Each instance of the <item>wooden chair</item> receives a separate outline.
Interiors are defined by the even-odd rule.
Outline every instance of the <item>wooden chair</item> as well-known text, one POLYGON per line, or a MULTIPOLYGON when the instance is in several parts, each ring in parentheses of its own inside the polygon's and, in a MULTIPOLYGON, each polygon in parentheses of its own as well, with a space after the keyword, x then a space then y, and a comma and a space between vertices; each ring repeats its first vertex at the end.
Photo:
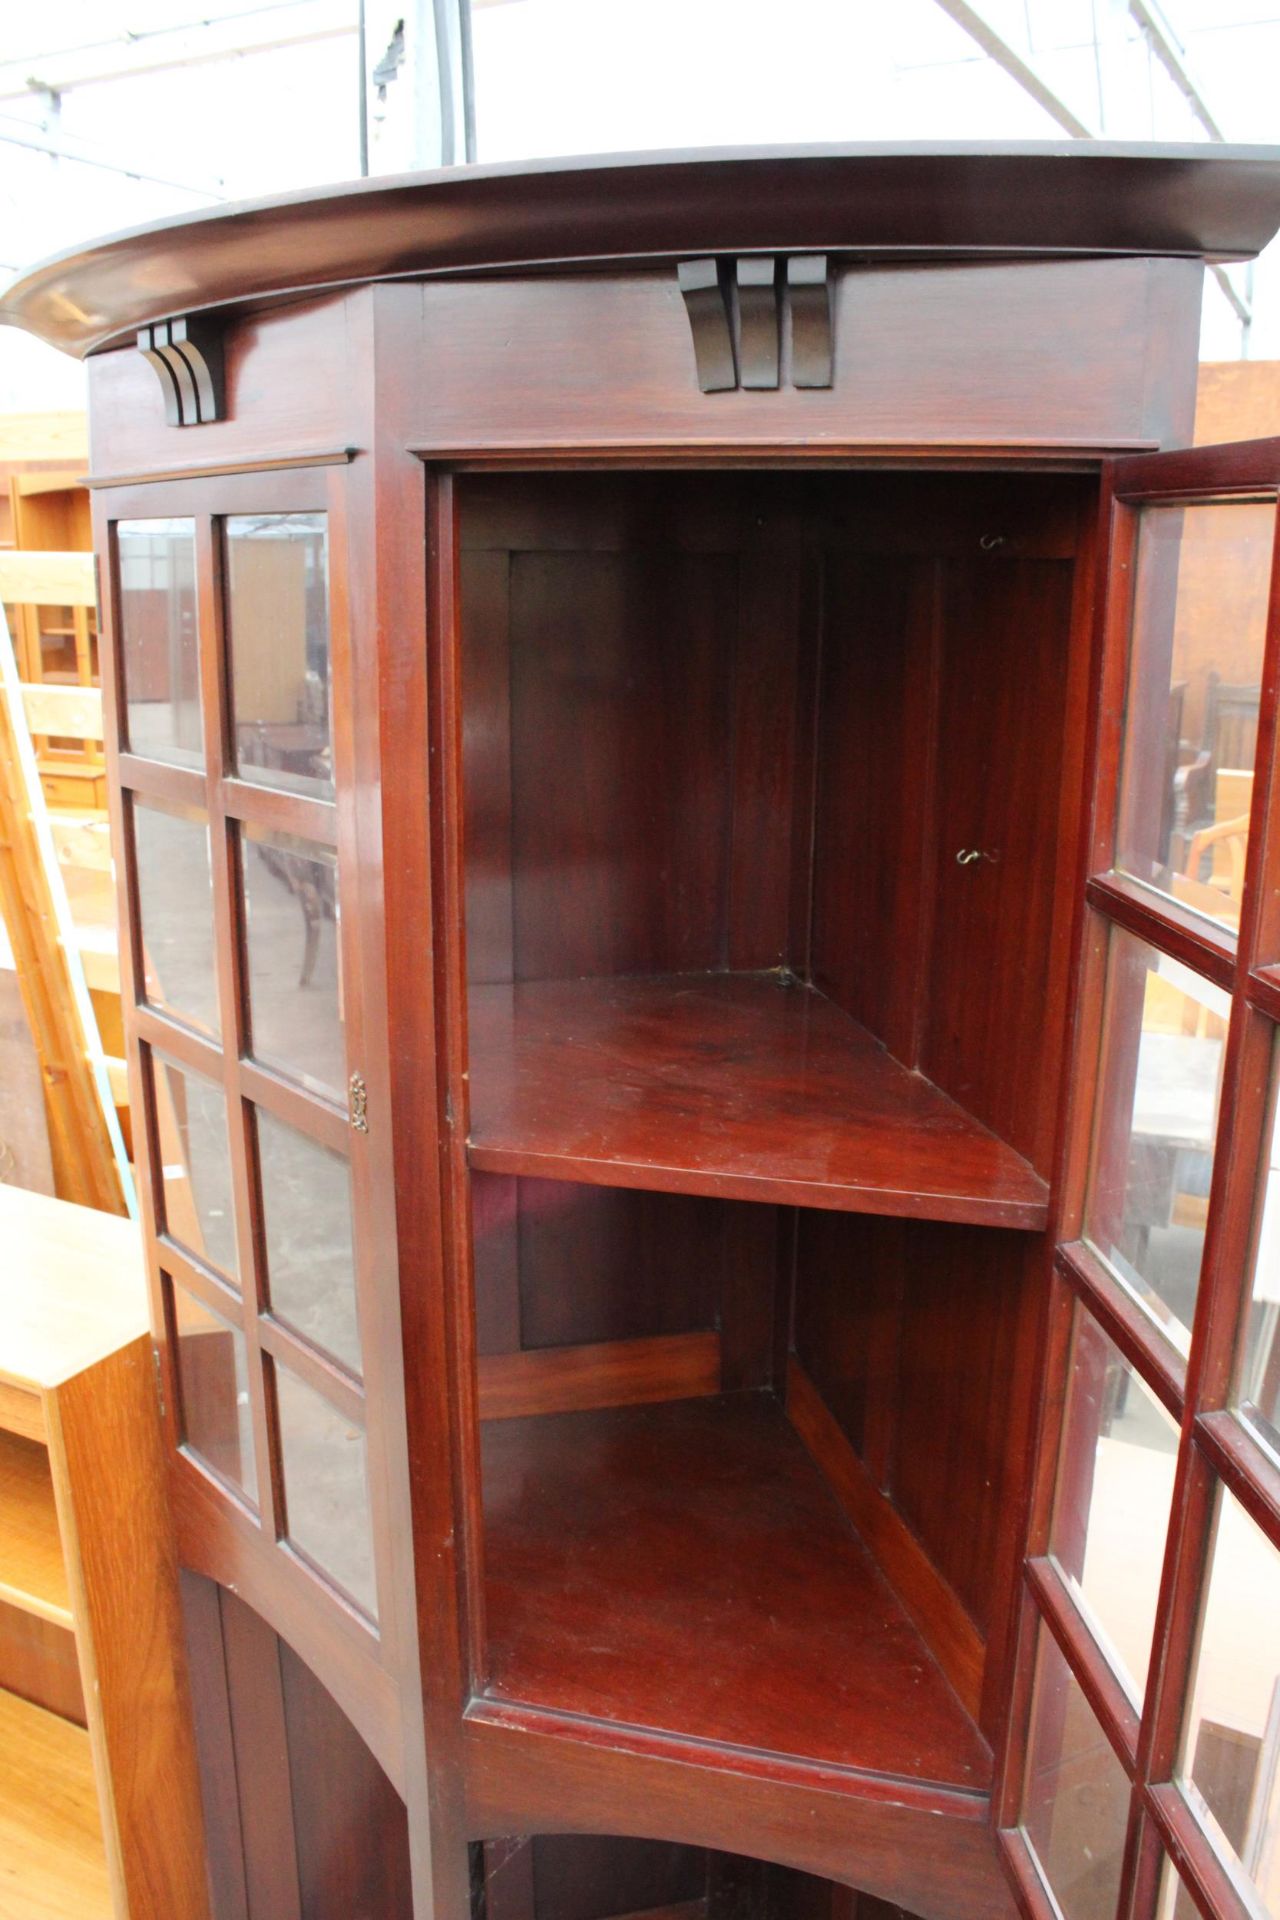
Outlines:
POLYGON ((1219 769, 1252 769, 1255 760, 1260 692, 1259 684, 1225 684, 1216 672, 1210 672, 1207 683, 1202 744, 1195 757, 1177 769, 1176 776, 1176 825, 1184 835, 1192 835, 1211 822, 1219 769))
POLYGON ((1242 898, 1250 816, 1246 812, 1200 829, 1192 835, 1184 868, 1185 877, 1225 895, 1234 909, 1233 919, 1238 923, 1240 903, 1242 898), (1208 880, 1200 883, 1200 870, 1206 854, 1214 855, 1208 880), (1227 855, 1225 873, 1218 855, 1219 848, 1227 855))

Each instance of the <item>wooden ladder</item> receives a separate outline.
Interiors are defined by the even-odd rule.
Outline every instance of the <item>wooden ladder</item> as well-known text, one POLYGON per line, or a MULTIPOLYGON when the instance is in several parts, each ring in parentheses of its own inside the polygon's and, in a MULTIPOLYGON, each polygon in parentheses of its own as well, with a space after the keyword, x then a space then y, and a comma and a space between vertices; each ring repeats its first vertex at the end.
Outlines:
MULTIPOLYGON (((82 686, 22 686, 6 616, 0 610, 0 908, 14 953, 20 988, 41 1069, 56 1189, 61 1197, 115 1213, 134 1212, 133 1184, 114 1099, 122 1081, 122 1063, 107 1063, 90 997, 59 859, 89 834, 95 859, 109 861, 103 829, 93 818, 51 821, 33 747, 33 733, 102 740, 101 690, 82 686)), ((95 594, 91 555, 0 552, 0 604, 92 605, 95 594)))

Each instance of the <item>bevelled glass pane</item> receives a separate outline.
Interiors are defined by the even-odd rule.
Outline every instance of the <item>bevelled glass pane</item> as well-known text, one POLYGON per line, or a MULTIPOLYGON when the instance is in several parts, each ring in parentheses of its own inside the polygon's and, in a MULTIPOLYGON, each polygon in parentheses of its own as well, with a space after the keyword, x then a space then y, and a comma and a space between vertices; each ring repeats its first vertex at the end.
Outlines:
POLYGON ((331 799, 334 792, 330 718, 331 672, 327 582, 326 514, 300 513, 227 517, 225 527, 228 582, 228 620, 236 761, 240 777, 256 783, 331 799))
POLYGON ((1267 1915, 1280 1916, 1280 1555, 1225 1488, 1219 1494, 1197 1653, 1179 1766, 1179 1783, 1221 1852, 1242 1868, 1267 1915))
POLYGON ((1179 1351, 1188 1351, 1201 1266, 1229 1010, 1228 995, 1132 935, 1113 928, 1108 962, 1101 1055, 1085 1226, 1086 1238, 1136 1295, 1179 1351))
POLYGON ((219 1038, 220 1029, 215 958, 214 916, 209 829, 205 816, 135 798, 131 804, 141 932, 143 989, 146 1000, 219 1038))
POLYGON ((153 1079, 162 1188, 163 1225, 174 1240, 234 1281, 239 1277, 225 1096, 220 1086, 153 1054, 153 1079))
POLYGON ((349 1169, 345 1159, 258 1108, 256 1115, 270 1306, 274 1315, 358 1373, 362 1365, 356 1305, 349 1169))
POLYGON ((1134 1701, 1140 1702, 1149 1661, 1179 1441, 1179 1427, 1089 1313, 1077 1303, 1050 1546, 1053 1555, 1112 1658, 1134 1701))
POLYGON ((253 1503, 257 1503, 257 1480, 245 1343, 242 1330, 174 1283, 172 1289, 183 1440, 217 1474, 242 1490, 253 1503))
POLYGON ((1131 652, 1117 837, 1118 866, 1229 929, 1238 928, 1252 788, 1275 513, 1273 503, 1243 501, 1142 508, 1136 558, 1131 652))
POLYGON ((362 1426, 345 1418, 328 1401, 279 1363, 275 1373, 281 1452, 285 1487, 287 1538, 372 1618, 377 1617, 372 1528, 369 1501, 365 1434, 362 1426))
POLYGON ((1022 1831, 1065 1920, 1114 1920, 1118 1898, 1130 1794, 1128 1779, 1050 1632, 1043 1626, 1039 1628, 1029 1747, 1024 1781, 1022 1831))
POLYGON ((117 524, 121 645, 127 744, 134 754, 184 765, 202 766, 204 760, 199 680, 194 524, 190 519, 123 521, 117 524))
POLYGON ((1257 1197, 1249 1299, 1236 1398, 1243 1414, 1271 1449, 1280 1455, 1280 1059, 1273 1048, 1272 1089, 1264 1155, 1257 1197))
POLYGON ((250 1049, 254 1056, 303 1082, 341 1098, 346 1078, 338 931, 337 861, 335 851, 298 838, 247 826, 242 829, 241 845, 247 937, 250 1049))

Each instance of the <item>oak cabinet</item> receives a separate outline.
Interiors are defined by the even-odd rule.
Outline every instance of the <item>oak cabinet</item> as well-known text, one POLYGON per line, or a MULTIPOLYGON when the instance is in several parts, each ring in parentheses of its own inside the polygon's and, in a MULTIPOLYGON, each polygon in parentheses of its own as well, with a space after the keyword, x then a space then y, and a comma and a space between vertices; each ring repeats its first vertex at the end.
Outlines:
POLYGON ((1123 1919, 1244 1915, 1243 1878, 1272 1906, 1275 1629, 1264 1605, 1280 1535, 1270 1072, 1279 995, 1273 806, 1277 443, 1188 451, 1202 261, 1255 252, 1280 219, 1280 157, 1257 149, 821 151, 471 171, 221 213, 49 264, 9 295, 13 318, 92 356, 94 474, 136 1109, 217 1914, 587 1920, 636 1913, 1123 1919))
POLYGON ((200 1807, 175 1564, 165 1508, 165 1466, 157 1416, 140 1236, 135 1223, 5 1185, 0 1188, 0 1227, 5 1257, 0 1279, 0 1909, 14 1920, 159 1920, 175 1911, 208 1920, 200 1807))

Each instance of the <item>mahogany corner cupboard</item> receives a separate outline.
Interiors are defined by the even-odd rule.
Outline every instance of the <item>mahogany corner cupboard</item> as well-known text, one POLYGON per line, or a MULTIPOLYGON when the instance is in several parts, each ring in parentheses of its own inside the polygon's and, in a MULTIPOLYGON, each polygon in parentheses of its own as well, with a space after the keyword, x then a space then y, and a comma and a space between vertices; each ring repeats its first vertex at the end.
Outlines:
POLYGON ((1280 782, 1276 781, 1280 440, 1190 449, 1204 262, 1251 257, 1280 223, 1280 150, 1070 145, 687 155, 422 175, 217 211, 108 240, 28 273, 3 316, 90 360, 92 461, 133 1099, 215 1920, 596 1920, 645 1912, 723 1920, 1247 1920, 1280 1915, 1280 782))

